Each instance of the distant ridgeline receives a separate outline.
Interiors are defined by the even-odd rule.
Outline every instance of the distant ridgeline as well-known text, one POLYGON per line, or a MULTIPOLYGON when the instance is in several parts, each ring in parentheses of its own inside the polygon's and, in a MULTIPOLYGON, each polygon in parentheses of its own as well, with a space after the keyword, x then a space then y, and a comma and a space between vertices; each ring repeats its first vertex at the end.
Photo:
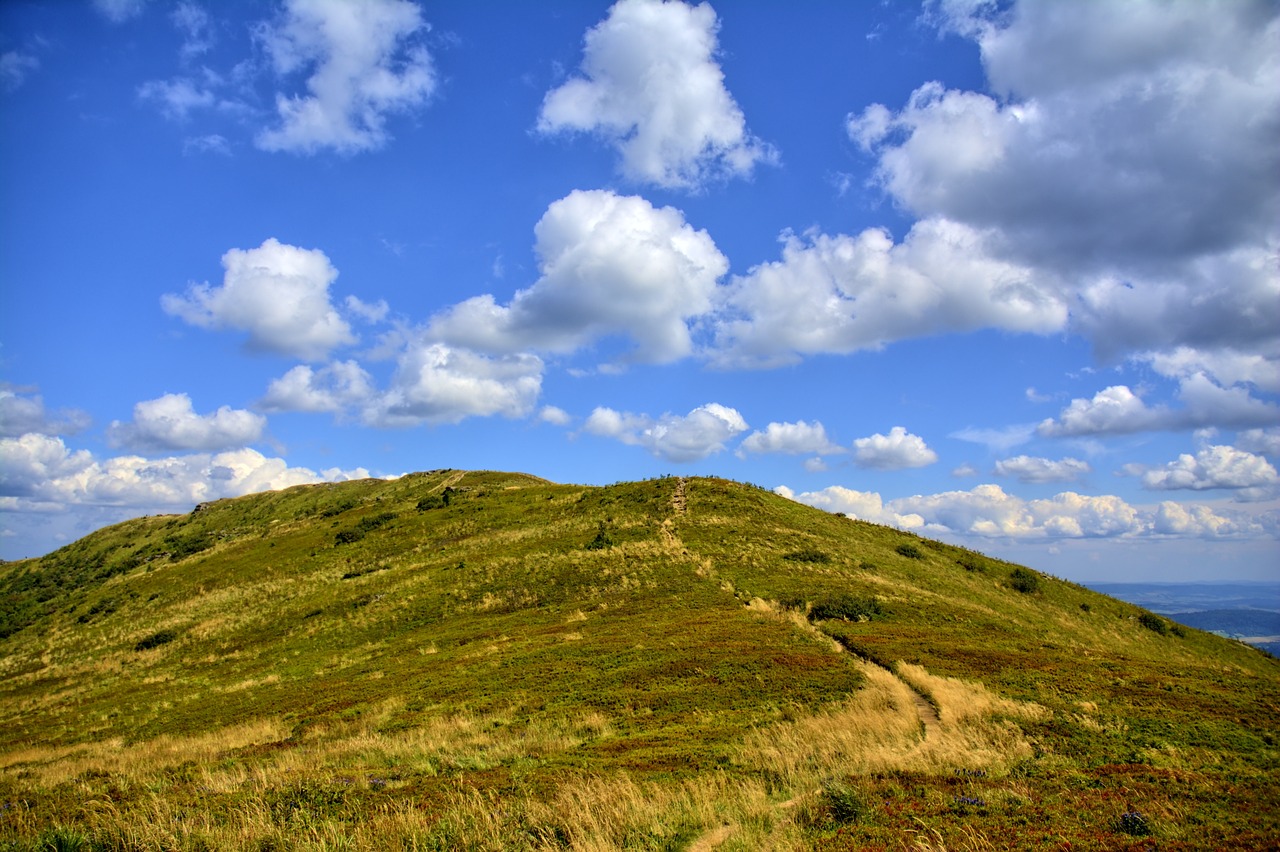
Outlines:
MULTIPOLYGON (((600 487, 562 485, 515 473, 439 470, 399 478, 307 486, 204 504, 188 515, 142 518, 107 528, 41 558, 0 564, 0 850, 517 849, 1274 849, 1280 840, 1280 660, 1152 610, 975 552, 805 506, 754 486, 713 478, 666 478, 600 487)), ((1275 628, 1269 614, 1255 611, 1244 632, 1275 628)))
POLYGON ((1122 584, 1089 584, 1096 590, 1150 609, 1182 624, 1248 643, 1267 651, 1275 656, 1280 656, 1280 584, 1270 583, 1126 583, 1122 584))

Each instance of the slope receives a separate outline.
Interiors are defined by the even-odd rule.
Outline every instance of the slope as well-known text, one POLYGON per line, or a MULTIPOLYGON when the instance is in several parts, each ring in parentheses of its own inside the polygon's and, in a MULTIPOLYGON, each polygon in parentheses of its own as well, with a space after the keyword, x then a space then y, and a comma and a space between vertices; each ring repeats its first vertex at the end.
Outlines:
POLYGON ((1025 848, 1111 848, 1152 835, 1166 848, 1263 847, 1277 837, 1275 722, 1280 690, 1276 660, 1076 586, 958 548, 807 508, 757 488, 715 479, 664 479, 599 488, 559 485, 516 473, 437 471, 397 479, 304 487, 204 505, 186 516, 141 519, 106 529, 44 558, 5 566, 0 579, 0 832, 17 848, 52 838, 79 838, 92 848, 680 848, 713 842, 723 848, 892 848, 905 843, 984 843, 1025 848))

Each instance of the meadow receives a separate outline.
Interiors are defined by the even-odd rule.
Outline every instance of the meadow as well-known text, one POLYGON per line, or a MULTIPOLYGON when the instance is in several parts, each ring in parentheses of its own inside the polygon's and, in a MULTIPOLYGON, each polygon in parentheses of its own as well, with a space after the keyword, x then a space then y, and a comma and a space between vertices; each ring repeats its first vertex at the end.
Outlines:
POLYGON ((754 486, 711 478, 668 478, 598 487, 555 484, 516 473, 434 471, 391 480, 308 486, 203 505, 188 515, 143 518, 103 530, 43 558, 0 565, 0 849, 239 850, 1269 849, 1280 845, 1280 660, 1019 565, 797 504, 754 486))

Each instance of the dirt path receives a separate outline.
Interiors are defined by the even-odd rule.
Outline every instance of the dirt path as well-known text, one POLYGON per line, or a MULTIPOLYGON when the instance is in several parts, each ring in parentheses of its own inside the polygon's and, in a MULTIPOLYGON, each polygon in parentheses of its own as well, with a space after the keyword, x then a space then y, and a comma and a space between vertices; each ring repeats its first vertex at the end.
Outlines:
POLYGON ((685 481, 683 477, 677 478, 675 490, 672 497, 672 507, 676 515, 686 515, 688 511, 685 490, 685 481))
POLYGON ((705 833, 688 847, 687 852, 708 852, 717 848, 732 836, 736 828, 732 825, 724 825, 705 833))

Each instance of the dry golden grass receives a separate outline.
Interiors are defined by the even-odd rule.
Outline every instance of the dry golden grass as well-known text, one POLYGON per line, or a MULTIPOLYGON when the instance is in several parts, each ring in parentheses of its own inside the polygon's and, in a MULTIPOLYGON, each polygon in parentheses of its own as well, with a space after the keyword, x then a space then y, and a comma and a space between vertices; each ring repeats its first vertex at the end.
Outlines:
POLYGON ((1033 751, 1018 727, 998 716, 1039 716, 1043 709, 996 697, 980 685, 931 675, 921 667, 899 664, 903 679, 873 664, 860 663, 867 686, 834 708, 757 730, 746 742, 741 760, 765 773, 777 787, 798 791, 814 788, 822 778, 895 769, 946 775, 959 768, 1005 769, 1014 762, 1029 756, 1033 751), (925 737, 911 685, 930 696, 939 710, 940 724, 925 737))

